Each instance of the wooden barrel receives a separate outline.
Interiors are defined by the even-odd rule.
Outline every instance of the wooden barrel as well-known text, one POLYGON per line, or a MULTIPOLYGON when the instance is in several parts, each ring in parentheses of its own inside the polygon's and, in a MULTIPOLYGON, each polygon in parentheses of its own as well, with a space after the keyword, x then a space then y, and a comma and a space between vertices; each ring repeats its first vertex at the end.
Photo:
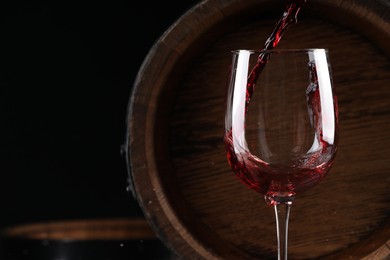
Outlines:
POLYGON ((161 242, 156 236, 145 219, 129 218, 131 219, 119 219, 71 220, 36 223, 32 223, 9 227, 1 230, 0 237, 0 259, 5 260, 9 260, 38 259, 43 260, 66 259, 121 259, 125 260, 130 259, 172 259, 173 255, 161 242))
MULTIPOLYGON (((132 90, 128 114, 127 156, 133 191, 148 219, 161 239, 179 255, 187 259, 275 259, 276 249, 275 226, 273 210, 266 205, 260 195, 244 187, 233 175, 226 160, 223 141, 224 103, 230 53, 234 49, 260 49, 282 13, 284 1, 266 0, 205 0, 190 9, 167 30, 151 49, 140 69, 132 90)), ((339 101, 340 123, 340 143, 334 166, 329 174, 321 184, 296 198, 291 212, 289 246, 289 259, 387 259, 390 255, 390 163, 390 7, 387 0, 309 0, 301 10, 297 23, 286 31, 279 48, 298 48, 319 47, 329 49, 334 83, 339 101)))

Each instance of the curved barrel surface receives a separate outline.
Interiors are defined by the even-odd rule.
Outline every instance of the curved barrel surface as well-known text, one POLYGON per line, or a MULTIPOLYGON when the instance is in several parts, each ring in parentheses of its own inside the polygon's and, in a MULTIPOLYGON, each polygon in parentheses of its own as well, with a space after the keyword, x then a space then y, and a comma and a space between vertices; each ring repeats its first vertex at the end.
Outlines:
MULTIPOLYGON (((130 99, 128 117, 127 155, 133 190, 146 216, 162 240, 179 255, 189 259, 274 259, 276 251, 275 226, 273 212, 258 194, 245 188, 233 175, 226 160, 223 140, 224 102, 230 53, 233 49, 260 49, 272 30, 283 9, 282 1, 260 0, 205 0, 190 9, 165 32, 150 51, 138 73, 130 99)), ((329 49, 334 84, 338 95, 340 118, 340 147, 332 170, 320 185, 297 197, 292 208, 290 224, 289 251, 290 259, 384 259, 390 255, 389 163, 390 149, 390 48, 390 7, 386 1, 340 0, 310 0, 302 9, 297 23, 286 32, 278 48, 304 48, 317 47, 329 49)))

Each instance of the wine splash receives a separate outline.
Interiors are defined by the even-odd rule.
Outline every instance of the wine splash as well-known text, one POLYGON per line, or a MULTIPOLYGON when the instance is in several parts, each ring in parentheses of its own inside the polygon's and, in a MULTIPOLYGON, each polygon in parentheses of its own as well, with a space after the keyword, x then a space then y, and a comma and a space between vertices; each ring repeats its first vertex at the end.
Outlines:
POLYGON ((321 148, 314 152, 309 154, 305 157, 299 159, 290 166, 275 164, 269 164, 260 160, 249 152, 246 152, 238 154, 234 152, 235 147, 232 140, 232 133, 230 130, 225 137, 225 142, 227 149, 227 154, 228 162, 238 178, 249 188, 269 197, 294 197, 296 193, 305 191, 321 182, 332 165, 335 156, 334 147, 328 144, 322 143, 321 148))

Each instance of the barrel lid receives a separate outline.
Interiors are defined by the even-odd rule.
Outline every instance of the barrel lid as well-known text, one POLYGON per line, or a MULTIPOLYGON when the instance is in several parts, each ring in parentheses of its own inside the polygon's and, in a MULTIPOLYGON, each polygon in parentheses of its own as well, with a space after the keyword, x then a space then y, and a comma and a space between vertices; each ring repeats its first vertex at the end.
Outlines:
MULTIPOLYGON (((258 49, 269 35, 281 13, 283 3, 272 0, 204 0, 182 15, 156 42, 146 57, 134 83, 128 110, 127 156, 130 173, 131 187, 147 218, 160 238, 179 255, 191 259, 229 259, 274 258, 276 249, 273 211, 266 205, 258 194, 246 189, 234 177, 227 163, 222 140, 226 78, 230 59, 230 50, 239 48, 258 49)), ((298 24, 290 28, 280 43, 280 48, 297 48, 320 47, 329 49, 335 86, 339 101, 340 123, 340 147, 332 170, 321 184, 296 199, 291 212, 289 253, 292 258, 355 259, 384 259, 390 255, 389 184, 390 130, 388 132, 390 87, 390 7, 386 1, 340 0, 310 0, 301 10, 298 24)))

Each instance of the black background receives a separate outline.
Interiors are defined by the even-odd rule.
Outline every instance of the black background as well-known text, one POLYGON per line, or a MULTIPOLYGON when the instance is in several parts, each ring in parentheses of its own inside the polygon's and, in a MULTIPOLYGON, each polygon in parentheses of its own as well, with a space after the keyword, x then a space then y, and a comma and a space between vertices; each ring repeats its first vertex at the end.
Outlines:
POLYGON ((71 219, 111 217, 137 217, 143 215, 137 204, 126 190, 127 174, 125 158, 120 154, 120 147, 125 140, 127 106, 133 82, 141 64, 153 44, 169 26, 198 1, 190 0, 167 0, 163 1, 109 1, 92 3, 64 1, 52 1, 47 4, 31 1, 25 4, 14 1, 0 4, 0 200, 0 226, 6 226, 41 221, 71 219))

